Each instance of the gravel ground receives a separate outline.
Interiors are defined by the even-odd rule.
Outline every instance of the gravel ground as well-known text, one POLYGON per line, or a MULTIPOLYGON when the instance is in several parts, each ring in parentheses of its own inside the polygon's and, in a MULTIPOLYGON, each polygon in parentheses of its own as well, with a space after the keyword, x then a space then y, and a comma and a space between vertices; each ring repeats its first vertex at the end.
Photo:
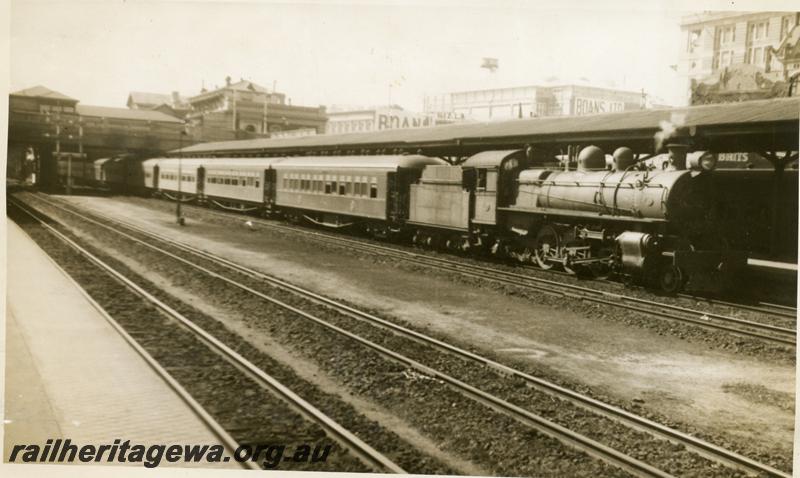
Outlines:
MULTIPOLYGON (((271 321, 267 333, 282 333, 291 338, 295 347, 318 360, 322 369, 343 380, 348 388, 374 399, 383 406, 400 412, 424 433, 434 435, 442 448, 487 466, 493 474, 529 476, 628 476, 624 472, 567 447, 555 440, 523 426, 512 419, 496 415, 437 382, 423 379, 404 368, 356 347, 350 347, 338 337, 325 332, 309 333, 309 327, 296 321, 290 322, 290 316, 280 311, 265 311, 263 303, 246 312, 255 326, 263 330, 271 321)), ((329 409, 336 406, 334 397, 314 397, 304 392, 303 387, 287 380, 274 370, 278 365, 210 317, 206 317, 187 305, 178 303, 149 281, 136 281, 144 287, 228 344, 235 343, 237 351, 263 367, 302 396, 361 436, 407 470, 416 473, 454 473, 451 469, 439 466, 413 448, 402 443, 382 443, 380 437, 381 427, 374 423, 362 430, 353 427, 348 421, 358 420, 358 415, 344 421, 329 409)), ((129 269, 92 244, 90 250, 128 275, 129 269)), ((204 281, 184 274, 184 285, 195 287, 204 281)), ((237 300, 221 294, 219 298, 237 306, 237 300)), ((141 258, 143 251, 127 249, 141 258)))
POLYGON ((295 412, 279 399, 263 391, 258 384, 248 378, 176 323, 168 319, 154 307, 110 277, 33 221, 12 209, 8 212, 14 220, 52 257, 113 317, 242 445, 267 446, 280 443, 290 445, 307 444, 320 449, 329 446, 331 450, 327 461, 316 463, 296 463, 288 461, 281 464, 281 468, 296 470, 343 471, 363 472, 370 470, 326 437, 324 431, 295 412))
MULTIPOLYGON (((650 330, 657 334, 677 337, 688 342, 701 343, 712 348, 767 359, 772 362, 794 364, 796 360, 795 348, 676 321, 655 318, 646 314, 580 301, 565 301, 562 297, 546 294, 521 287, 498 283, 487 279, 480 279, 447 272, 437 272, 431 268, 376 254, 368 254, 374 263, 434 276, 438 280, 448 280, 474 287, 479 287, 518 297, 523 297, 537 304, 562 308, 600 320, 606 320, 650 330)), ((566 275, 560 275, 530 267, 522 268, 497 261, 489 263, 474 258, 436 252, 398 244, 379 243, 373 240, 347 236, 351 239, 358 239, 370 244, 390 245, 401 250, 459 261, 469 265, 489 266, 508 272, 523 273, 536 277, 612 292, 689 308, 696 307, 700 310, 768 324, 791 328, 796 327, 796 320, 778 317, 716 304, 702 304, 698 301, 685 298, 656 295, 652 292, 638 287, 623 287, 620 283, 596 281, 590 282, 566 275)), ((307 234, 301 228, 292 240, 312 243, 321 248, 363 259, 366 253, 351 249, 346 244, 340 245, 323 242, 307 234)), ((193 208, 193 212, 211 223, 241 225, 238 216, 226 218, 199 208, 193 208)), ((161 210, 171 210, 171 203, 132 197, 123 200, 161 210)), ((272 232, 265 225, 259 231, 268 233, 272 232)), ((281 231, 275 234, 287 234, 281 231)))
MULTIPOLYGON (((481 383, 481 387, 516 404, 522 405, 562 424, 569 424, 572 428, 618 448, 674 474, 685 476, 732 476, 731 471, 717 467, 676 446, 655 441, 648 436, 628 430, 605 419, 595 417, 581 409, 552 399, 527 387, 520 381, 505 378, 483 369, 433 352, 417 344, 380 331, 334 314, 326 313, 326 317, 350 329, 356 328, 376 341, 413 357, 429 365, 452 374, 472 383, 481 383)), ((335 338, 331 344, 320 344, 319 337, 326 334, 321 330, 308 335, 308 326, 288 327, 283 318, 278 325, 269 329, 272 334, 280 334, 283 340, 291 341, 300 339, 299 346, 323 363, 336 362, 341 355, 337 353, 331 354, 331 350, 336 350, 335 338), (303 332, 307 333, 305 338, 297 337, 303 332)), ((205 280, 195 280, 192 284, 193 290, 202 292, 204 296, 216 294, 223 296, 245 310, 245 315, 250 316, 264 304, 250 298, 237 291, 223 291, 225 287, 213 280, 207 285, 205 280)), ((174 265, 159 261, 159 257, 145 258, 149 253, 137 252, 137 259, 170 279, 175 284, 185 284, 187 279, 174 265)), ((787 462, 783 457, 759 456, 760 461, 787 468, 787 462)), ((403 370, 403 375, 414 380, 428 383, 431 379, 403 370)), ((118 243, 111 246, 119 250, 132 250, 129 244, 118 243)), ((359 378, 343 377, 347 384, 358 383, 359 378)), ((283 293, 282 299, 297 302, 297 299, 283 293)), ((264 285, 251 283, 249 284, 263 289, 264 285)), ((260 319, 258 325, 264 327, 260 319)), ((386 399, 382 396, 374 398, 386 399)))

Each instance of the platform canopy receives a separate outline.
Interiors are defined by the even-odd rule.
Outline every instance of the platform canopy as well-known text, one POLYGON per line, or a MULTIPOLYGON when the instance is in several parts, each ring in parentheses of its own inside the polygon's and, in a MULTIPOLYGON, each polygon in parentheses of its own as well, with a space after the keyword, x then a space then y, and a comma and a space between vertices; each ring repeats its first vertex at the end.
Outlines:
POLYGON ((216 142, 194 145, 181 149, 184 155, 218 155, 237 156, 317 154, 368 154, 418 152, 429 155, 464 156, 488 149, 509 149, 529 146, 556 151, 572 145, 577 146, 592 144, 602 147, 608 152, 619 146, 628 146, 640 153, 658 153, 669 142, 683 142, 695 149, 707 149, 718 152, 763 151, 796 151, 798 147, 798 121, 800 117, 800 97, 674 108, 652 109, 593 115, 537 118, 480 123, 464 123, 425 128, 401 129, 374 132, 308 136, 304 137, 216 142))

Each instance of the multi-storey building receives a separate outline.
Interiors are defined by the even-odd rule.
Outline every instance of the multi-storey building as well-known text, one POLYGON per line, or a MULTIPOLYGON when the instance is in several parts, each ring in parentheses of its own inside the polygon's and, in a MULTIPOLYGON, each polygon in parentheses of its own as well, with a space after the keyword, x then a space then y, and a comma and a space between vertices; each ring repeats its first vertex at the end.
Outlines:
POLYGON ((305 128, 313 128, 319 133, 324 133, 327 116, 324 106, 314 107, 292 106, 284 94, 269 90, 245 79, 233 84, 228 76, 225 86, 211 91, 202 90, 200 94, 188 99, 191 109, 187 116, 190 134, 198 141, 214 141, 249 138, 269 135, 274 132, 305 128))
POLYGON ((685 90, 692 103, 760 98, 788 94, 788 84, 800 71, 800 30, 798 26, 800 12, 774 12, 707 12, 685 16, 681 22, 681 28, 685 36, 685 44, 680 57, 678 71, 686 80, 685 90))
POLYGON ((643 93, 639 92, 570 84, 555 86, 524 86, 454 92, 425 98, 425 113, 450 114, 476 120, 487 120, 555 116, 579 115, 640 109, 645 106, 643 93))

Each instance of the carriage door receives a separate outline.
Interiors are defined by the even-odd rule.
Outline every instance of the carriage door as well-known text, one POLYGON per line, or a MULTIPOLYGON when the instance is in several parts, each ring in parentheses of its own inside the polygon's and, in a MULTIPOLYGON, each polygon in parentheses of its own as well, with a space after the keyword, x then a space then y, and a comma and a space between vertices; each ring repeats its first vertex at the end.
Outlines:
POLYGON ((155 165, 153 169, 153 183, 152 187, 157 190, 159 186, 159 182, 160 172, 159 174, 160 169, 158 165, 155 165))
POLYGON ((270 168, 264 171, 264 175, 263 176, 264 180, 263 189, 263 200, 267 208, 267 209, 271 209, 275 202, 276 180, 276 170, 270 168))
POLYGON ((196 187, 197 189, 197 194, 200 199, 204 198, 205 175, 205 168, 201 166, 197 169, 196 187))
POLYGON ((386 197, 387 201, 387 218, 395 220, 402 218, 402 208, 400 195, 398 192, 398 172, 389 172, 387 175, 386 189, 387 193, 386 197))

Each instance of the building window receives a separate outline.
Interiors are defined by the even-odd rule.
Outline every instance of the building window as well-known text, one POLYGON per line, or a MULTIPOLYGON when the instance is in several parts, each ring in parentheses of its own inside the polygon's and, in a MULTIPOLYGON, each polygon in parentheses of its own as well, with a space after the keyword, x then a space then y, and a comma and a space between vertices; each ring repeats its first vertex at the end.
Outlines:
POLYGON ((720 67, 723 67, 730 66, 731 62, 732 54, 733 53, 729 51, 725 51, 720 53, 720 67))
POLYGON ((782 40, 788 36, 794 26, 794 15, 788 15, 781 18, 781 29, 780 40, 782 40))
POLYGON ((697 30, 693 30, 689 31, 689 35, 687 47, 687 53, 693 53, 699 46, 702 30, 697 30))
POLYGON ((725 26, 727 27, 722 27, 722 31, 721 44, 726 44, 735 42, 735 26, 725 26))

